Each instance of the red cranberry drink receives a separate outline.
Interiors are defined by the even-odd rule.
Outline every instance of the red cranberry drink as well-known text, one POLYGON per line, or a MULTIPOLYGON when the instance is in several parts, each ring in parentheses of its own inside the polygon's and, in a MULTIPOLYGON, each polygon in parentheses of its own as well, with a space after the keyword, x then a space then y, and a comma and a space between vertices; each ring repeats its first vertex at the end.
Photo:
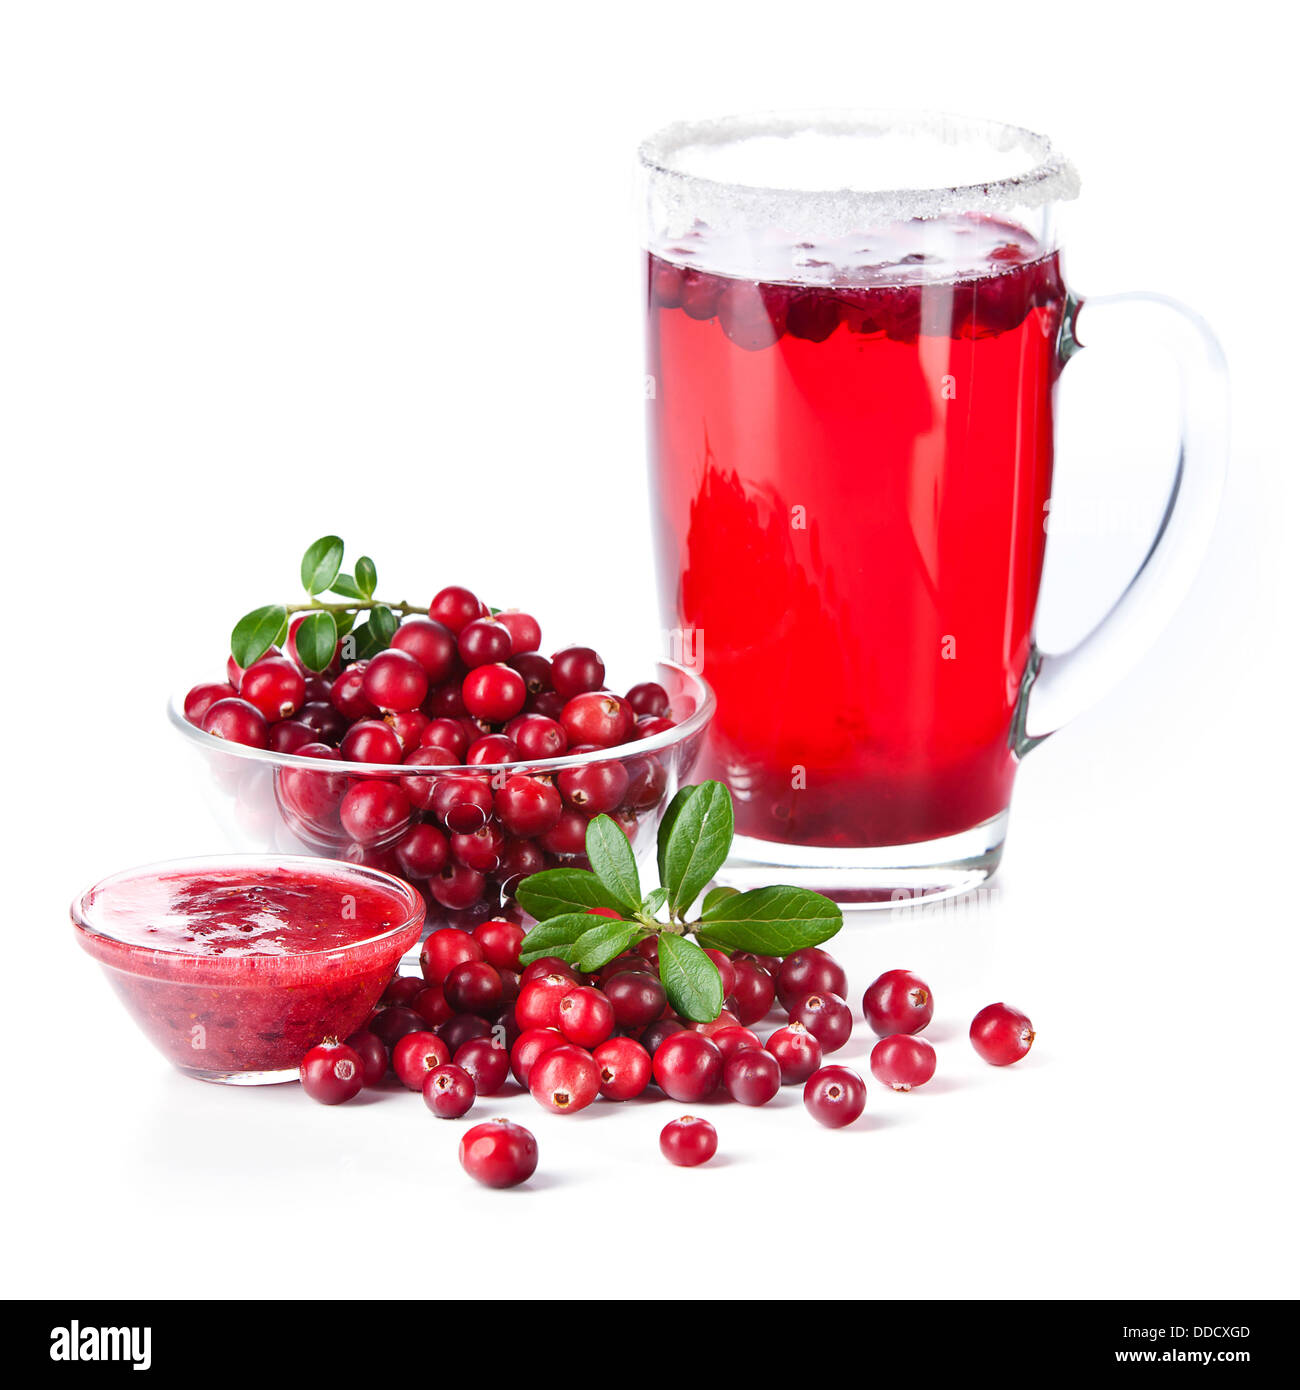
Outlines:
POLYGON ((649 448, 662 610, 679 658, 707 675, 718 701, 700 774, 725 780, 734 792, 741 856, 803 872, 790 878, 848 900, 970 887, 997 866, 1017 762, 1028 746, 1024 708, 1041 660, 1033 639, 1052 483, 1054 384, 1076 341, 1050 218, 1052 203, 1075 194, 1075 174, 1041 137, 1003 127, 924 118, 896 126, 879 118, 767 119, 669 128, 641 149, 648 213, 648 366, 649 448), (917 176, 934 181, 929 192, 871 192, 917 187, 917 176))
POLYGON ((385 873, 329 860, 249 858, 188 861, 127 871, 100 882, 73 903, 72 914, 81 945, 103 965, 117 993, 151 1041, 183 1072, 203 1079, 248 1084, 296 1079, 303 1054, 326 1038, 344 1039, 364 1023, 404 952, 418 940, 425 916, 424 901, 416 889, 385 873))

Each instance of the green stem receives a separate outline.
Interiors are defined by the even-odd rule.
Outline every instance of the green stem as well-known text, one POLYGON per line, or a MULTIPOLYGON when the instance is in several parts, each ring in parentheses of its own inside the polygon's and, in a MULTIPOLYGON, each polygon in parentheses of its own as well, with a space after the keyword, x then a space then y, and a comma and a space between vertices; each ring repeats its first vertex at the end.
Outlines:
POLYGON ((313 600, 305 603, 290 603, 284 605, 286 613, 293 614, 302 612, 321 611, 337 613, 368 611, 379 606, 383 606, 400 615, 427 614, 428 606, 411 605, 405 602, 388 602, 376 599, 363 601, 323 602, 313 600))

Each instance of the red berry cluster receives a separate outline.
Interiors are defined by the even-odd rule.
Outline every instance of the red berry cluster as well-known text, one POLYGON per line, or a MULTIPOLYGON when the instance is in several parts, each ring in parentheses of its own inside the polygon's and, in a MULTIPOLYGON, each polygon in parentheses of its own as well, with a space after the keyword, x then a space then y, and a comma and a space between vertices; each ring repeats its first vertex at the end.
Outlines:
MULTIPOLYGON (((657 972, 657 938, 649 937, 590 976, 555 956, 521 965, 522 927, 496 918, 468 932, 446 927, 429 935, 421 950, 421 976, 395 976, 365 1028, 343 1044, 330 1041, 310 1051, 302 1066, 303 1084, 313 1098, 333 1104, 383 1080, 389 1068, 441 1118, 460 1118, 480 1096, 502 1092, 510 1077, 553 1114, 575 1114, 598 1100, 629 1101, 653 1087, 672 1101, 695 1105, 723 1095, 742 1105, 764 1106, 787 1084, 802 1085, 805 1108, 830 1129, 850 1125, 864 1112, 867 1088, 858 1072, 823 1060, 848 1042, 853 1029, 845 971, 825 950, 810 947, 780 958, 710 951, 722 976, 727 1002, 716 1019, 694 1024, 673 1014, 657 972), (788 1019, 762 1041, 754 1030, 776 1006, 788 1019)), ((894 969, 868 987, 862 1004, 868 1024, 881 1037, 870 1057, 875 1079, 902 1092, 923 1084, 935 1073, 935 1049, 917 1035, 933 1018, 933 992, 913 973, 894 969)), ((461 1162, 472 1175, 496 1187, 524 1181, 536 1169, 537 1147, 527 1129, 496 1122, 476 1127, 461 1146, 461 1162)), ((980 1011, 971 1027, 972 1043, 986 1061, 1003 1066, 1026 1054, 1034 1036, 1025 1015, 998 1003, 980 1011)), ((674 1164, 694 1167, 714 1156, 718 1140, 713 1124, 686 1115, 667 1124, 660 1136, 661 1152, 674 1164)))
POLYGON ((435 596, 427 617, 413 614, 397 627, 390 647, 367 659, 313 673, 296 659, 295 635, 306 614, 291 623, 284 652, 274 649, 243 670, 230 658, 226 682, 195 685, 184 700, 185 718, 206 732, 235 743, 350 766, 333 770, 277 769, 276 803, 288 826, 310 847, 423 882, 433 902, 449 913, 500 909, 520 879, 555 864, 584 864, 586 822, 596 814, 609 813, 627 835, 664 799, 668 774, 658 757, 635 753, 636 742, 675 727, 666 691, 656 682, 639 683, 621 697, 605 688, 605 664, 593 649, 576 646, 542 657, 540 624, 523 611, 490 612, 469 590, 452 586, 435 596), (608 749, 620 754, 550 771, 528 771, 530 763, 608 749), (429 770, 396 776, 357 772, 357 763, 429 770))

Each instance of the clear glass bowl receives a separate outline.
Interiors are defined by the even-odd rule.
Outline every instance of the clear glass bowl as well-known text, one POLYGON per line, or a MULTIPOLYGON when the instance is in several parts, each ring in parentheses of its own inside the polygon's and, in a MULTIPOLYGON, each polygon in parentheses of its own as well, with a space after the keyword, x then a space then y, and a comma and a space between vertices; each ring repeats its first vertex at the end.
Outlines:
MULTIPOLYGON (((617 784, 626 778, 626 788, 612 814, 626 832, 638 857, 652 851, 659 821, 669 800, 690 776, 715 707, 713 692, 698 674, 673 662, 660 661, 654 676, 668 694, 675 727, 620 747, 537 761, 472 766, 420 767, 326 761, 233 744, 207 734, 184 719, 182 691, 169 704, 168 715, 200 763, 209 803, 231 848, 294 854, 313 854, 364 864, 406 877, 424 892, 428 905, 427 930, 448 924, 467 927, 494 915, 518 915, 512 889, 525 874, 560 865, 586 866, 580 843, 583 826, 566 800, 564 824, 572 836, 555 835, 548 841, 506 837, 497 866, 482 872, 459 865, 427 879, 404 875, 394 848, 414 823, 431 824, 447 837, 479 831, 491 839, 500 825, 493 812, 466 810, 464 819, 448 827, 437 808, 440 785, 464 778, 497 790, 508 777, 522 775, 555 783, 563 794, 566 771, 596 764, 616 764, 609 774, 617 784), (387 782, 403 789, 411 818, 375 843, 359 844, 344 830, 338 807, 348 790, 362 782, 387 782)), ((478 847, 491 858, 492 845, 478 847)))
POLYGON ((404 954, 419 940, 425 916, 425 899, 409 883, 371 868, 301 856, 240 855, 173 861, 122 871, 95 884, 72 902, 71 915, 81 946, 100 963, 120 999, 152 1043, 184 1073, 201 1079, 241 1085, 296 1080, 302 1055, 327 1036, 347 1037, 364 1023, 404 954), (281 917, 297 918, 281 937, 281 917))

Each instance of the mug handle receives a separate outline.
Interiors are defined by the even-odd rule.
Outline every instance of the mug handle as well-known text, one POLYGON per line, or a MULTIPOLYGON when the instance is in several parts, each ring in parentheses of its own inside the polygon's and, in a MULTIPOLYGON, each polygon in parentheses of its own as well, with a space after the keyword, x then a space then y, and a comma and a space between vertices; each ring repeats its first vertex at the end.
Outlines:
POLYGON ((1021 757, 1112 689, 1151 646, 1189 590, 1210 542, 1223 489, 1227 465, 1228 399, 1226 362, 1216 337, 1201 317, 1169 298, 1149 293, 1130 293, 1085 299, 1068 298, 1059 349, 1064 364, 1086 345, 1133 340, 1161 344, 1181 368, 1179 457, 1173 483, 1154 541, 1121 596, 1087 636, 1068 651, 1046 654, 1034 646, 1021 687, 1011 734, 1012 747, 1021 757))

